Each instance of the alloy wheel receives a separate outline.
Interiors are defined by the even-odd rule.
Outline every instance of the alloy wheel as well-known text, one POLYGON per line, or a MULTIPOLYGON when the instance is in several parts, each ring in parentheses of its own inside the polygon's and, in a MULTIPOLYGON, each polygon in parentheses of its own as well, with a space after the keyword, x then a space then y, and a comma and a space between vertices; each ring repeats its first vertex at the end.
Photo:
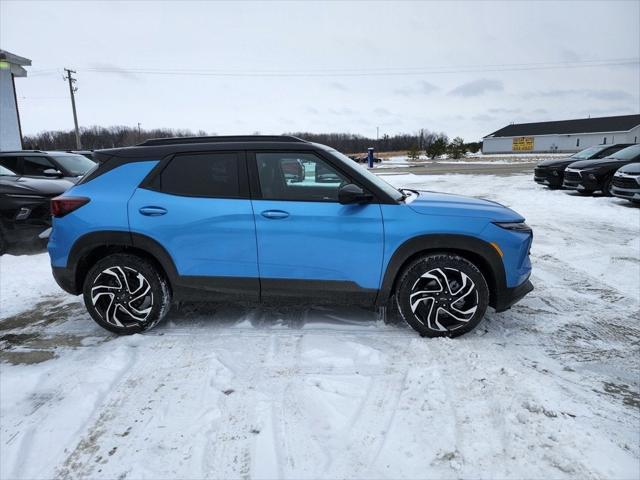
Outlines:
POLYGON ((431 330, 444 332, 453 331, 462 327, 472 320, 477 310, 479 301, 478 289, 469 276, 457 269, 445 267, 432 269, 421 275, 416 281, 412 287, 409 299, 412 312, 417 320, 431 330))
POLYGON ((141 273, 130 267, 113 266, 105 269, 96 278, 91 289, 91 300, 95 309, 104 321, 116 327, 132 327, 144 325, 151 312, 154 300, 152 290, 149 282, 141 273))

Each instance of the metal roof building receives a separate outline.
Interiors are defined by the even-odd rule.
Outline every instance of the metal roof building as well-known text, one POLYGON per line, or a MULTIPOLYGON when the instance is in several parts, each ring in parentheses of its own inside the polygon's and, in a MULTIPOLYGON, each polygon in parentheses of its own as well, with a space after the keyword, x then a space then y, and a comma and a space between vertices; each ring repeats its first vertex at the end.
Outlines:
POLYGON ((0 50, 0 151, 5 150, 22 150, 22 140, 20 120, 16 98, 14 78, 18 77, 26 77, 28 72, 22 67, 31 65, 31 60, 19 56, 11 53, 4 50, 0 50))
POLYGON ((628 115, 532 123, 514 124, 508 125, 488 135, 483 138, 483 153, 568 152, 574 152, 593 145, 619 143, 637 143, 640 138, 640 114, 638 115, 628 115))

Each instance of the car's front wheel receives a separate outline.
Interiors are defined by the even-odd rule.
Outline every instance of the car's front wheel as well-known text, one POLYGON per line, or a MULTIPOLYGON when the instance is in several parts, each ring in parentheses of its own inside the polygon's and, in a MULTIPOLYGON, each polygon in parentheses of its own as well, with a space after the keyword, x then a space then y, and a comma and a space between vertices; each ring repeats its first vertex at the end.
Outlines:
POLYGON ((148 330, 158 324, 168 312, 171 301, 170 289, 164 276, 155 265, 143 258, 128 254, 113 254, 99 261, 91 267, 84 281, 83 294, 86 307, 93 319, 102 327, 117 334, 132 334, 148 330))
POLYGON ((401 275, 396 288, 396 301, 400 315, 405 321, 423 336, 434 337, 446 336, 451 337, 459 336, 475 328, 484 316, 489 302, 489 290, 485 278, 475 265, 463 257, 453 254, 442 253, 423 256, 411 263, 401 275))

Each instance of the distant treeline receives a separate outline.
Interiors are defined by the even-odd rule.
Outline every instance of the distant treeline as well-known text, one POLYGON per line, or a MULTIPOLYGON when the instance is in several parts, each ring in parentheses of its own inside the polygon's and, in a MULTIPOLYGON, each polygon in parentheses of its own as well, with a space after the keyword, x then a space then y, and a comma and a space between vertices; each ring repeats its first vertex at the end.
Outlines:
MULTIPOLYGON (((414 149, 419 151, 428 150, 430 145, 442 143, 448 144, 448 137, 444 134, 423 130, 414 134, 384 135, 377 140, 360 135, 340 133, 332 133, 320 134, 305 132, 292 132, 285 135, 293 135, 303 139, 327 145, 346 153, 365 153, 369 147, 374 147, 378 151, 404 151, 414 149)), ((186 129, 139 129, 134 127, 122 126, 102 127, 95 126, 81 129, 81 140, 83 149, 91 150, 135 145, 151 138, 160 138, 190 136, 203 136, 208 134, 203 131, 193 131, 186 129)), ((32 135, 24 136, 24 145, 26 149, 56 150, 76 150, 75 133, 71 131, 47 131, 32 135)), ((464 144, 474 147, 479 144, 464 144)), ((478 149, 471 147, 471 152, 478 149)))
MULTIPOLYGON (((203 131, 196 132, 186 129, 138 129, 133 127, 123 126, 102 127, 94 126, 80 129, 82 148, 90 150, 128 146, 132 146, 152 138, 160 138, 203 135, 208 135, 203 131)), ((24 149, 53 150, 76 150, 75 134, 73 130, 67 131, 46 131, 33 135, 27 135, 23 137, 24 149)))

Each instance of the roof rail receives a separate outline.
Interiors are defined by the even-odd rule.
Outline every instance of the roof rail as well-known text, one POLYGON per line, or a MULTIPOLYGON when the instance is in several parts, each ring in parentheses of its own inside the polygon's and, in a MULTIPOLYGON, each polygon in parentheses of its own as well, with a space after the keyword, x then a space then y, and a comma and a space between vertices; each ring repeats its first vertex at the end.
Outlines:
POLYGON ((247 136, 211 136, 159 138, 146 140, 136 146, 156 146, 182 144, 205 143, 248 142, 300 142, 309 143, 304 140, 293 136, 261 135, 251 135, 247 136))
POLYGON ((46 153, 45 151, 37 150, 15 150, 11 151, 11 150, 6 151, 2 150, 4 151, 0 151, 0 154, 11 153, 9 154, 24 153, 46 153))

